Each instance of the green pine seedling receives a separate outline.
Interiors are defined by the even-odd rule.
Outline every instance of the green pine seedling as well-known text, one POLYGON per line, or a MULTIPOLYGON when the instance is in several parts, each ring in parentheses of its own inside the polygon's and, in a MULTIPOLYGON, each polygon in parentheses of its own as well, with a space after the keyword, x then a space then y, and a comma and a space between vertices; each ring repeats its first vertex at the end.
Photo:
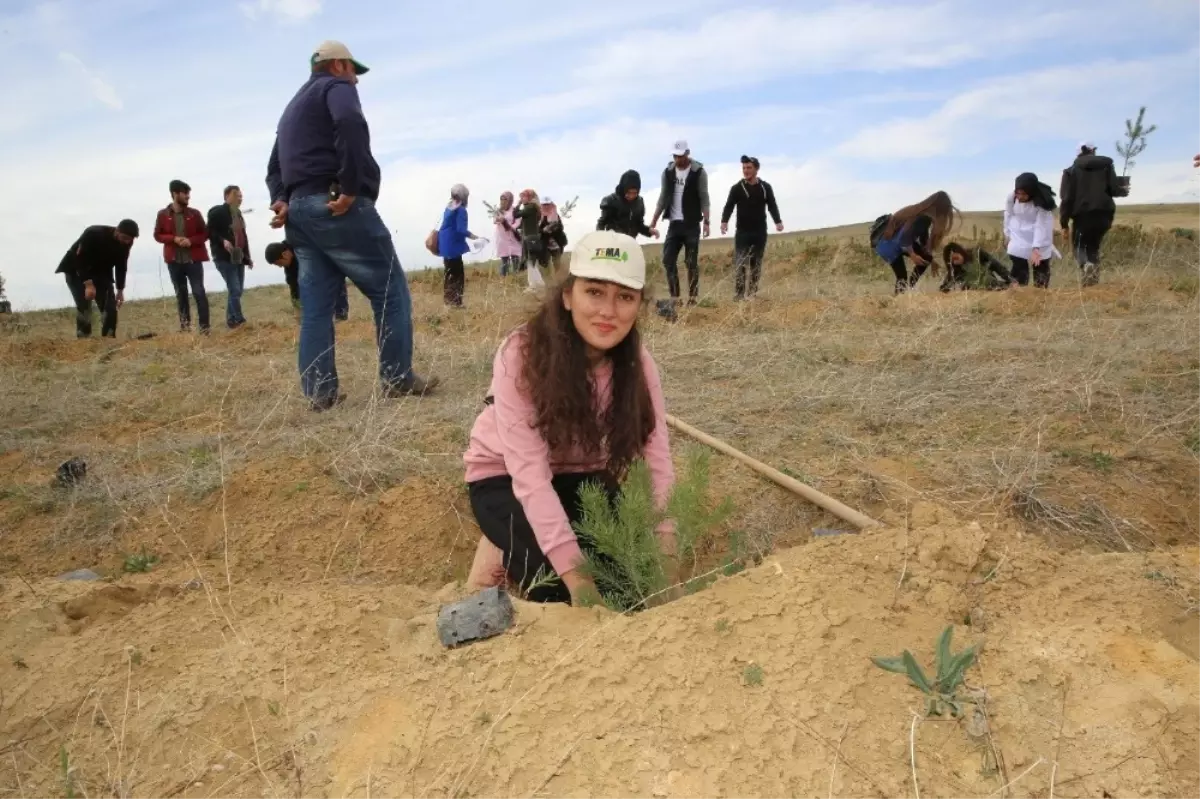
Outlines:
POLYGON ((982 646, 981 641, 957 653, 952 652, 953 625, 945 628, 937 640, 935 648, 935 676, 930 678, 910 651, 906 649, 898 657, 871 657, 872 662, 882 669, 907 676, 910 683, 927 696, 927 715, 942 716, 947 710, 952 717, 961 717, 964 700, 957 695, 957 689, 961 686, 965 672, 975 661, 982 646))

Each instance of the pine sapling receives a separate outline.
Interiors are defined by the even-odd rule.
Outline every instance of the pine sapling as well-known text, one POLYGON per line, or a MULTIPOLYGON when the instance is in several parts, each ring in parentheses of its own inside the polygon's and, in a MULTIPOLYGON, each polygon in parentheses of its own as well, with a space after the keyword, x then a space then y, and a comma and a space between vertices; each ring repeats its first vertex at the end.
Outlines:
POLYGON ((962 684, 965 672, 973 665, 982 647, 981 641, 957 653, 951 651, 953 625, 945 627, 935 646, 935 677, 931 680, 911 652, 906 649, 898 657, 871 657, 872 662, 883 670, 906 675, 911 683, 927 697, 927 716, 942 716, 947 710, 953 718, 962 717, 962 704, 973 700, 959 697, 957 691, 962 684))
POLYGON ((1135 120, 1126 119, 1126 125, 1125 140, 1115 144, 1117 153, 1124 158, 1122 176, 1126 175, 1128 169, 1135 165, 1135 158, 1143 152, 1147 145, 1147 137, 1158 129, 1156 125, 1145 126, 1144 119, 1147 107, 1141 107, 1135 120))

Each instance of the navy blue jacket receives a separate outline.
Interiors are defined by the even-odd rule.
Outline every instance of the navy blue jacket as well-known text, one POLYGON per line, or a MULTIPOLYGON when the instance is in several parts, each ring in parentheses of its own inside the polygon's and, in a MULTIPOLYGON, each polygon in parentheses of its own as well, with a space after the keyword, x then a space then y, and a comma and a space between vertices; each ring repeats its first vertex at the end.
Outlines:
POLYGON ((288 201, 290 197, 327 193, 335 180, 344 194, 378 199, 381 170, 371 153, 369 131, 355 85, 326 73, 314 73, 287 105, 278 123, 276 141, 270 157, 266 182, 272 201, 288 201))

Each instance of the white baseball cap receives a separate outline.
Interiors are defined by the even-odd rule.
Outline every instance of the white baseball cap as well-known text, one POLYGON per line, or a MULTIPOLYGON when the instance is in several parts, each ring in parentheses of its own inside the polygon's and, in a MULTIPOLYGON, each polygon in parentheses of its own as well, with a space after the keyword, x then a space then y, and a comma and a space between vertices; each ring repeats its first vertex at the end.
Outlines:
POLYGON ((309 62, 314 65, 320 62, 336 60, 347 60, 352 62, 356 74, 360 75, 368 72, 369 68, 354 58, 344 43, 334 40, 327 40, 316 46, 309 62))
POLYGON ((548 196, 541 197, 540 202, 542 205, 546 205, 553 204, 553 200, 548 196))
POLYGON ((673 146, 672 154, 675 156, 682 156, 687 154, 689 151, 688 141, 684 140, 677 140, 673 146))
POLYGON ((1080 153, 1085 150, 1092 151, 1096 149, 1095 143, 1089 140, 1085 140, 1080 143, 1079 148, 1080 153))
POLYGON ((613 283, 637 290, 643 289, 645 285, 645 256, 641 248, 631 236, 611 231, 592 231, 581 238, 576 244, 571 256, 569 273, 575 277, 613 283))

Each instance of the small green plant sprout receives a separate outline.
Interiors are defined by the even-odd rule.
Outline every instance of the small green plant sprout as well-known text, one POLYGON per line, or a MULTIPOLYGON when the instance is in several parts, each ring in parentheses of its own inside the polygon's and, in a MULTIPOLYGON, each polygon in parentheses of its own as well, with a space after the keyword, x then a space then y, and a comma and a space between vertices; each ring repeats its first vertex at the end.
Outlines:
POLYGON ((962 717, 962 704, 973 700, 960 698, 956 692, 962 683, 965 672, 973 665, 982 646, 981 641, 957 653, 951 651, 953 624, 945 628, 939 637, 936 646, 936 677, 931 681, 910 651, 906 649, 898 657, 871 657, 872 663, 887 671, 906 675, 911 683, 927 696, 927 716, 942 716, 948 711, 953 718, 962 717))
POLYGON ((1145 126, 1144 119, 1147 107, 1141 107, 1135 120, 1126 119, 1126 129, 1124 141, 1115 143, 1116 151, 1124 160, 1122 172, 1122 176, 1126 175, 1128 169, 1135 165, 1134 159, 1144 151, 1147 145, 1146 138, 1156 130, 1156 125, 1145 126))
POLYGON ((666 511, 657 510, 648 466, 641 459, 633 464, 614 502, 605 488, 597 484, 586 484, 580 489, 581 521, 574 526, 585 549, 584 572, 593 579, 606 606, 617 613, 643 608, 649 599, 663 594, 670 586, 668 577, 674 572, 661 548, 656 530, 667 518, 675 522, 676 560, 681 566, 680 578, 687 582, 696 575, 697 553, 732 512, 732 504, 727 498, 711 511, 707 506, 709 483, 708 452, 693 447, 667 502, 666 511))
POLYGON ((761 666, 757 664, 750 664, 744 669, 743 676, 743 684, 747 686, 761 686, 763 682, 764 672, 761 666))
POLYGON ((159 562, 159 558, 153 554, 149 554, 143 549, 141 553, 128 555, 125 559, 122 570, 126 573, 144 573, 148 572, 159 562))

